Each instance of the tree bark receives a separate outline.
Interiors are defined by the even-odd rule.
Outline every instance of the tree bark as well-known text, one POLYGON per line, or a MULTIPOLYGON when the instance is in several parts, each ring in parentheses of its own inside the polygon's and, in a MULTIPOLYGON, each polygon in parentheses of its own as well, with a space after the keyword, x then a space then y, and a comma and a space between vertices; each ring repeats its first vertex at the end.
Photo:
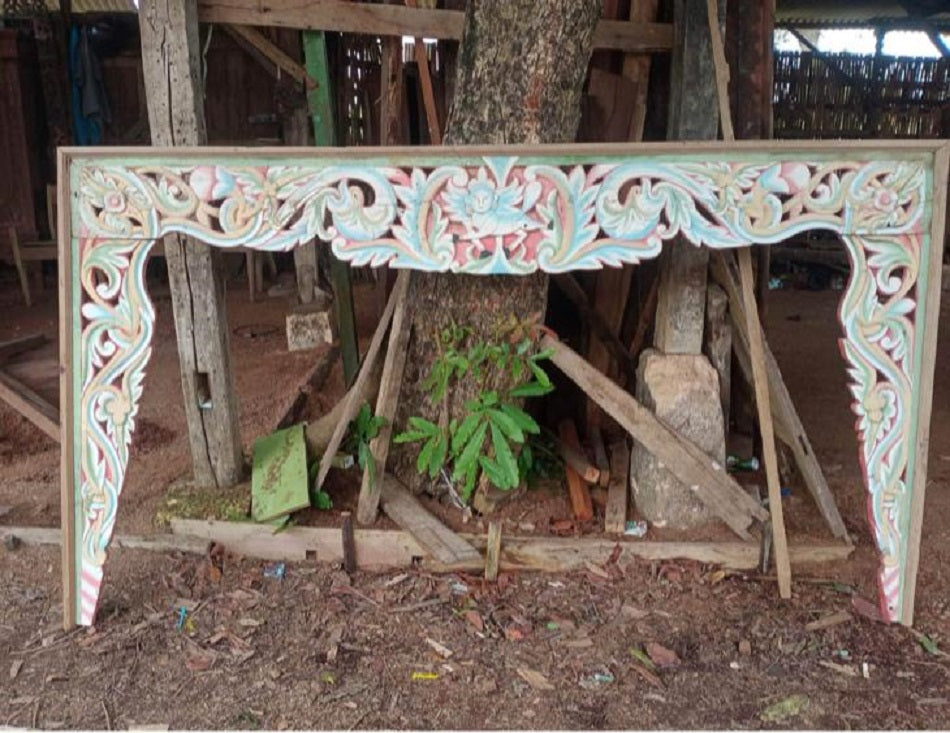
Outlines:
MULTIPOLYGON (((591 52, 593 35, 601 10, 601 0, 469 0, 458 59, 454 99, 446 127, 445 144, 511 144, 573 142, 580 118, 582 91, 591 52)), ((438 354, 438 336, 449 323, 469 325, 484 338, 489 338, 497 324, 513 315, 521 320, 545 313, 548 279, 543 273, 525 277, 485 277, 414 273, 411 288, 413 328, 401 403, 395 426, 401 430, 411 414, 438 420, 440 406, 432 405, 421 386, 438 354)), ((414 449, 394 455, 393 470, 417 492, 424 483, 414 469, 414 449)), ((465 384, 451 393, 448 411, 451 418, 480 389, 480 385, 465 384)))

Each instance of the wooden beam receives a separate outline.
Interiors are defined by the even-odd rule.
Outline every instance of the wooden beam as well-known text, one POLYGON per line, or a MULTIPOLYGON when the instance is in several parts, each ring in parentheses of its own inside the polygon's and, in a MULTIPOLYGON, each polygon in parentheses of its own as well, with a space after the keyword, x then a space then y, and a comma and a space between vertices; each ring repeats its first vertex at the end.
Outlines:
MULTIPOLYGON (((759 548, 756 544, 733 542, 654 542, 638 540, 570 538, 506 537, 500 555, 499 569, 505 571, 532 571, 560 573, 584 567, 587 562, 604 563, 619 546, 622 561, 637 558, 652 561, 682 559, 717 565, 736 570, 754 570, 758 565, 759 548)), ((172 519, 171 526, 174 534, 215 542, 238 554, 271 561, 313 561, 337 564, 343 560, 339 529, 327 527, 290 527, 275 535, 272 528, 250 523, 172 519)), ((407 532, 396 530, 357 529, 354 533, 360 564, 363 569, 388 570, 418 564, 432 572, 483 571, 485 562, 480 555, 469 564, 458 566, 439 565, 407 532)), ((790 549, 791 561, 797 565, 843 561, 851 555, 853 548, 838 543, 792 545, 790 549)), ((487 535, 461 534, 462 538, 480 551, 487 547, 487 535)))
POLYGON ((496 582, 498 574, 501 550, 502 528, 502 523, 499 521, 490 521, 489 526, 486 544, 485 565, 484 578, 490 582, 496 582))
POLYGON ((37 334, 0 342, 0 364, 20 354, 37 348, 49 341, 48 337, 43 334, 37 334))
MULTIPOLYGON (((407 36, 454 40, 461 40, 465 12, 454 10, 411 8, 397 5, 346 2, 341 0, 271 0, 265 4, 257 0, 198 0, 199 19, 203 22, 224 23, 255 26, 272 26, 321 31, 333 31, 385 36, 407 36)), ((593 41, 594 47, 629 52, 668 52, 673 46, 673 30, 671 24, 601 20, 596 29, 593 41)))
POLYGON ((433 515, 392 476, 386 475, 381 478, 381 505, 388 516, 411 535, 425 551, 439 562, 446 565, 465 565, 469 563, 481 564, 482 558, 475 548, 446 526, 433 515))
POLYGON ((364 360, 348 393, 339 418, 320 462, 320 467, 314 485, 315 489, 320 489, 331 466, 332 459, 338 451, 350 422, 359 410, 364 389, 372 373, 397 303, 407 297, 410 273, 406 270, 401 270, 398 275, 396 285, 381 319, 373 336, 364 360))
POLYGON ((256 29, 248 26, 231 24, 224 24, 224 30, 234 37, 241 39, 255 49, 264 57, 271 62, 276 69, 281 70, 309 90, 315 88, 317 83, 307 72, 304 67, 256 29))
POLYGON ((704 453, 701 449, 675 432, 632 396, 591 367, 575 351, 546 335, 542 340, 542 348, 553 350, 551 361, 588 394, 636 440, 648 451, 657 457, 674 476, 693 491, 694 495, 744 540, 752 540, 749 530, 755 520, 765 521, 769 515, 734 479, 727 474, 724 467, 704 453))
POLYGON ((376 438, 371 441, 370 449, 375 465, 374 473, 364 469, 358 501, 357 521, 363 525, 371 524, 376 520, 380 493, 380 483, 385 473, 391 441, 394 421, 405 370, 412 317, 409 309, 410 299, 407 294, 397 301, 394 309, 393 318, 374 415, 386 419, 376 438))
MULTIPOLYGON (((187 236, 170 235, 164 241, 190 445, 196 483, 208 486, 226 486, 238 483, 245 473, 238 409, 231 366, 224 277, 218 264, 222 253, 187 236)), ((207 143, 200 66, 201 52, 198 35, 198 21, 195 2, 169 3, 158 0, 140 0, 139 18, 144 75, 152 143, 157 146, 195 146, 207 143)))
MULTIPOLYGON (((303 42, 306 70, 309 75, 318 85, 307 92, 308 107, 312 120, 316 147, 333 146, 338 144, 325 38, 323 33, 307 31, 303 35, 303 42)), ((350 387, 359 368, 360 358, 350 268, 333 255, 328 249, 331 280, 334 293, 334 306, 340 342, 345 384, 350 387)))
POLYGON ((17 412, 36 426, 54 441, 60 441, 60 421, 59 410, 25 384, 0 368, 0 398, 17 412))

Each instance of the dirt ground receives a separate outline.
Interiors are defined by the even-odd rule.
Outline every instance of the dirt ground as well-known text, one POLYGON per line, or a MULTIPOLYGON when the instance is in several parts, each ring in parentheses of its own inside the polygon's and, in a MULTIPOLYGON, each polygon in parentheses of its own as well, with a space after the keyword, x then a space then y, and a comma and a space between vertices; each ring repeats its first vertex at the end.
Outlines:
MULTIPOLYGON (((752 575, 728 575, 691 563, 608 563, 561 577, 528 574, 507 575, 496 585, 461 576, 432 576, 417 570, 349 578, 337 568, 290 564, 283 579, 266 577, 272 566, 248 560, 117 550, 110 554, 99 624, 94 631, 60 632, 59 552, 46 546, 0 550, 0 726, 119 728, 163 723, 175 728, 947 728, 950 721, 950 424, 950 378, 938 365, 916 627, 938 645, 929 652, 909 630, 877 623, 854 611, 854 598, 875 599, 876 560, 870 541, 843 363, 836 349, 838 292, 777 291, 770 295, 767 330, 773 348, 858 550, 849 562, 797 572, 793 600, 782 603, 771 580, 752 575), (650 672, 630 651, 641 648, 674 665, 650 672), (842 610, 851 618, 830 628, 811 630, 806 625, 842 610), (191 609, 178 629, 181 605, 191 609)), ((117 531, 154 533, 153 517, 169 484, 188 471, 188 454, 168 295, 156 288, 157 335, 117 531)), ((271 298, 251 304, 240 281, 229 296, 233 354, 245 447, 274 426, 312 365, 315 354, 287 354, 282 324, 287 304, 271 298), (240 326, 273 327, 271 334, 246 339, 240 326)), ((58 446, 0 404, 0 505, 10 506, 4 525, 58 525, 58 446)), ((12 283, 0 283, 0 341, 39 331, 55 337, 55 296, 49 289, 32 310, 21 307, 12 283)), ((533 523, 540 534, 569 513, 563 494, 544 490, 527 495, 502 513, 511 524, 533 523)), ((830 539, 809 497, 794 486, 785 511, 792 538, 830 539)), ((56 352, 52 344, 21 367, 53 390, 56 376, 38 360, 56 352)), ((944 302, 938 364, 950 359, 950 306, 944 302)), ((352 503, 351 480, 335 478, 337 509, 352 503)), ((343 386, 336 367, 321 397, 328 408, 343 386)), ((360 335, 369 336, 376 319, 371 307, 360 308, 360 335)), ((435 507, 440 516, 457 523, 457 511, 435 507)), ((674 535, 651 532, 651 539, 672 539, 674 535)))

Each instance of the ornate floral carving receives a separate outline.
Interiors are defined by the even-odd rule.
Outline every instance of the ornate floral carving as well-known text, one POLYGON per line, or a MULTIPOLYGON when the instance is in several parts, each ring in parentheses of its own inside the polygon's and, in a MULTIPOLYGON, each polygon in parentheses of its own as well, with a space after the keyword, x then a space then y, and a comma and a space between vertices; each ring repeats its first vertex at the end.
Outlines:
POLYGON ((617 154, 588 159, 444 156, 441 161, 415 164, 409 156, 391 162, 331 159, 226 161, 192 154, 177 160, 76 157, 72 229, 81 236, 78 278, 82 301, 80 425, 81 623, 92 621, 150 348, 153 317, 142 274, 150 241, 178 231, 216 246, 285 250, 315 238, 331 243, 335 255, 354 264, 478 274, 524 274, 617 266, 658 256, 664 241, 680 234, 695 244, 719 249, 774 243, 808 230, 827 229, 843 237, 854 269, 841 306, 842 348, 848 363, 872 526, 882 558, 882 607, 887 618, 898 619, 907 547, 919 363, 915 321, 922 261, 929 250, 930 184, 927 159, 834 160, 795 154, 745 161, 735 154, 655 158, 617 154))

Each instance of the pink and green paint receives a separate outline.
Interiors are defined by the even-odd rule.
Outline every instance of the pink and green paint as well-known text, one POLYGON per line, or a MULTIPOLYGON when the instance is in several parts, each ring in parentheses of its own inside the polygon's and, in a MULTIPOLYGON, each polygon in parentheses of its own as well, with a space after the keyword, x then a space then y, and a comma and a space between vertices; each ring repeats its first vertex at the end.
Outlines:
POLYGON ((473 275, 551 273, 633 264, 658 256, 665 241, 680 234, 696 245, 720 249, 772 244, 818 228, 838 234, 849 254, 853 272, 841 303, 842 347, 849 374, 871 526, 880 555, 881 610, 887 619, 904 620, 910 611, 902 606, 919 550, 909 537, 913 511, 921 511, 925 474, 927 424, 921 422, 921 400, 929 400, 933 363, 925 363, 924 335, 935 327, 939 289, 927 285, 939 272, 942 221, 934 221, 934 196, 943 195, 947 151, 937 145, 895 144, 862 148, 813 143, 805 145, 735 146, 614 146, 517 149, 311 150, 64 150, 61 170, 68 171, 68 227, 63 244, 73 253, 64 294, 75 328, 65 336, 73 348, 63 379, 72 380, 72 420, 63 431, 78 460, 64 468, 64 491, 75 492, 75 526, 75 607, 67 610, 76 623, 91 624, 94 618, 150 351, 154 314, 145 287, 144 268, 150 244, 170 233, 185 233, 216 247, 284 251, 314 239, 329 243, 336 257, 355 264, 473 275))

